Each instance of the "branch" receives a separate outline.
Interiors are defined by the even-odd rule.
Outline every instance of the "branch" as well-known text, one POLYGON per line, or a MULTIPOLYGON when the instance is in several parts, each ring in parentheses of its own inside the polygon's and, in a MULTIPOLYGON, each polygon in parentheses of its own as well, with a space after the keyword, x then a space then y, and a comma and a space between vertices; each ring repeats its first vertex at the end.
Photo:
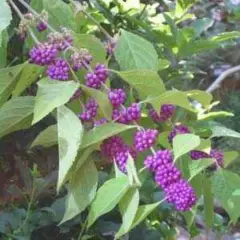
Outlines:
POLYGON ((225 71, 210 85, 206 91, 206 92, 210 93, 214 91, 218 88, 219 88, 221 83, 224 79, 230 75, 234 74, 236 72, 240 71, 240 65, 238 65, 236 66, 231 68, 225 71))

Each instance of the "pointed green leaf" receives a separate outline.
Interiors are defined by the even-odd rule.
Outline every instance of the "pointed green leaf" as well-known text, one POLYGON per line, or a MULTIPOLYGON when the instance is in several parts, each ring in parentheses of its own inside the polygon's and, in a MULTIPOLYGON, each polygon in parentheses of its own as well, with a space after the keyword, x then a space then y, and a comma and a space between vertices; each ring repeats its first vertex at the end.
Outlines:
POLYGON ((234 195, 235 191, 240 189, 240 179, 239 175, 223 169, 218 169, 220 170, 216 171, 211 179, 213 193, 223 207, 228 213, 231 219, 235 224, 236 222, 240 216, 240 206, 239 204, 240 200, 240 196, 238 196, 234 195))
POLYGON ((111 179, 104 183, 98 191, 96 197, 91 206, 91 207, 88 218, 88 229, 97 219, 97 218, 110 211, 116 206, 125 194, 129 188, 128 179, 126 176, 122 176, 124 177, 114 178, 116 179, 111 179))
POLYGON ((131 155, 129 154, 128 153, 128 158, 126 167, 127 173, 128 176, 130 181, 130 185, 132 185, 134 183, 138 185, 139 186, 141 186, 141 183, 138 176, 136 168, 135 163, 131 155))
POLYGON ((209 158, 203 159, 205 158, 194 161, 190 161, 192 162, 189 164, 189 170, 190 174, 189 181, 193 179, 194 177, 200 173, 205 169, 212 165, 215 161, 214 159, 209 158))
POLYGON ((201 103, 204 107, 208 107, 211 103, 213 98, 211 94, 204 91, 196 90, 191 90, 186 92, 189 97, 195 100, 196 100, 201 103))
POLYGON ((0 5, 0 33, 9 26, 12 19, 12 13, 10 8, 9 5, 8 5, 6 0, 1 0, 0 5))
POLYGON ((103 116, 109 120, 113 119, 112 118, 112 107, 108 99, 108 98, 107 94, 101 91, 91 88, 84 86, 86 85, 81 85, 81 88, 89 95, 94 98, 99 105, 100 108, 102 112, 103 116))
POLYGON ((132 33, 122 30, 121 35, 117 43, 115 51, 115 56, 120 65, 121 70, 146 69, 155 70, 158 70, 158 56, 156 51, 151 43, 144 39, 132 33))
POLYGON ((66 177, 77 155, 79 148, 81 144, 83 133, 83 127, 79 119, 71 110, 64 106, 62 106, 57 108, 57 127, 58 135, 59 157, 59 167, 57 187, 57 191, 59 191, 61 187, 64 183, 66 181, 66 177))
POLYGON ((201 139, 201 143, 200 144, 196 149, 196 150, 205 152, 206 153, 210 153, 211 149, 211 141, 208 139, 201 139))
POLYGON ((130 188, 123 197, 119 203, 120 213, 121 211, 122 217, 122 224, 119 230, 116 235, 117 239, 118 238, 123 235, 124 235, 130 231, 133 221, 136 215, 139 203, 139 190, 136 188, 130 188))
POLYGON ((131 125, 127 125, 115 123, 108 123, 95 128, 84 135, 83 142, 81 146, 81 148, 85 148, 94 144, 99 143, 105 139, 122 132, 136 127, 136 126, 131 125))
POLYGON ((194 110, 191 106, 186 93, 180 91, 174 90, 170 90, 172 91, 167 91, 159 96, 154 98, 147 99, 146 102, 148 102, 152 104, 156 111, 159 111, 161 105, 166 104, 172 104, 186 109, 190 111, 194 111, 194 110))
POLYGON ((175 137, 174 136, 173 143, 174 161, 176 161, 178 158, 194 149, 198 146, 199 146, 201 141, 200 140, 199 136, 197 136, 193 134, 180 134, 175 137))
POLYGON ((31 145, 30 149, 36 146, 50 147, 58 144, 57 131, 57 125, 52 125, 42 131, 35 139, 31 145))
POLYGON ((33 125, 39 121, 50 113, 56 108, 67 103, 76 91, 80 85, 76 82, 72 81, 65 81, 67 82, 49 80, 48 78, 44 78, 38 82, 38 89, 36 98, 35 102, 34 113, 33 125))
POLYGON ((133 221, 133 223, 131 227, 132 230, 134 228, 144 220, 145 220, 147 216, 155 210, 161 203, 161 201, 153 204, 139 206, 135 217, 133 221))
POLYGON ((22 70, 25 64, 21 64, 13 67, 5 68, 4 68, 0 70, 0 105, 4 103, 9 97, 14 89, 18 79, 17 78, 20 73, 22 70))
POLYGON ((39 77, 43 72, 45 68, 37 65, 26 63, 21 73, 21 75, 19 79, 13 92, 13 96, 18 96, 28 87, 39 78, 39 77))
POLYGON ((165 87, 163 82, 157 72, 150 70, 139 69, 139 70, 124 71, 118 72, 117 73, 121 78, 135 88, 143 99, 145 99, 148 97, 154 97, 158 96, 164 92, 165 92, 165 87))
POLYGON ((93 160, 89 159, 75 172, 74 172, 72 177, 70 181, 67 198, 65 204, 65 212, 60 224, 61 224, 73 218, 79 214, 86 209, 86 208, 93 200, 96 194, 98 179, 98 172, 94 163, 93 160))
POLYGON ((224 126, 216 122, 211 122, 210 125, 210 130, 212 131, 212 135, 211 138, 216 137, 227 137, 240 138, 240 133, 239 133, 224 126))
POLYGON ((31 122, 32 118, 34 103, 34 97, 20 97, 9 100, 0 108, 0 137, 4 136, 12 132, 28 128, 31 126, 31 122))

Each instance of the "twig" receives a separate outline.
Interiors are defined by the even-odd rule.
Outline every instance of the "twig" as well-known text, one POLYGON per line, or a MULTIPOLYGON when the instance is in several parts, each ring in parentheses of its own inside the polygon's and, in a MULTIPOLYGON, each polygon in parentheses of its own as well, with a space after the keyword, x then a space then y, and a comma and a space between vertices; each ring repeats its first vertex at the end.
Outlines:
POLYGON ((234 74, 236 72, 240 71, 240 65, 238 65, 225 71, 210 85, 206 91, 206 92, 210 93, 214 91, 219 88, 221 83, 224 79, 230 75, 234 74))
MULTIPOLYGON (((12 0, 8 0, 11 5, 17 14, 20 18, 22 20, 24 20, 25 19, 22 13, 21 12, 12 0)), ((32 38, 36 44, 37 44, 41 43, 39 41, 33 32, 31 28, 27 25, 27 28, 32 38)))

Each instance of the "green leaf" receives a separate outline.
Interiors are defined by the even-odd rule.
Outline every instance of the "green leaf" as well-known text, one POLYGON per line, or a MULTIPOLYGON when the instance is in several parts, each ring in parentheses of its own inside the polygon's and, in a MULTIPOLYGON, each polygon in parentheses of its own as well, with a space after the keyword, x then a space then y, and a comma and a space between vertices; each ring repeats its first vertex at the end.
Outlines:
POLYGON ((124 235, 130 231, 131 227, 138 209, 139 201, 139 190, 136 188, 130 188, 123 197, 119 203, 120 213, 121 211, 122 217, 122 224, 119 230, 116 235, 116 238, 118 238, 123 235, 124 235))
POLYGON ((158 70, 158 56, 156 51, 151 43, 144 39, 136 35, 131 33, 124 30, 122 30, 121 35, 117 43, 115 51, 115 56, 120 65, 121 70, 145 69, 154 70, 158 70))
POLYGON ((57 131, 57 125, 52 125, 42 131, 35 139, 31 145, 30 149, 36 146, 50 147, 55 145, 58 144, 57 131))
POLYGON ((208 107, 211 103, 212 99, 213 98, 211 94, 204 91, 196 90, 191 90, 186 92, 189 97, 195 100, 196 100, 201 103, 204 107, 208 107))
POLYGON ((240 133, 237 132, 228 128, 227 128, 224 126, 216 122, 211 122, 209 125, 209 127, 212 133, 211 138, 218 137, 227 137, 240 138, 240 133))
POLYGON ((195 0, 177 0, 176 5, 175 12, 175 16, 179 18, 183 15, 184 15, 184 13, 197 1, 195 0))
POLYGON ((141 183, 138 176, 136 168, 135 163, 131 155, 129 154, 128 153, 128 158, 126 167, 127 173, 127 174, 129 178, 130 185, 133 185, 133 183, 138 184, 136 185, 141 186, 141 183))
POLYGON ((171 144, 169 142, 168 138, 170 131, 163 131, 165 132, 160 132, 159 136, 158 137, 158 143, 162 146, 167 149, 171 149, 171 144))
POLYGON ((81 88, 92 97, 94 98, 99 105, 100 108, 102 112, 103 116, 109 120, 112 120, 112 107, 108 99, 108 98, 107 94, 101 91, 91 88, 88 87, 84 85, 81 85, 81 88))
POLYGON ((12 94, 14 95, 12 96, 18 96, 28 87, 39 78, 39 77, 43 72, 45 68, 34 64, 32 64, 26 63, 21 73, 21 75, 12 94))
POLYGON ((114 178, 116 179, 111 179, 104 183, 98 191, 96 197, 91 206, 91 207, 88 218, 88 229, 97 219, 97 218, 110 211, 116 206, 125 194, 129 188, 128 179, 125 175, 124 177, 114 178))
POLYGON ((73 81, 65 81, 67 82, 59 81, 54 81, 47 79, 49 78, 44 78, 38 82, 38 89, 36 98, 35 102, 34 113, 33 125, 39 121, 50 113, 56 108, 68 102, 78 88, 79 84, 73 81))
POLYGON ((186 93, 180 91, 174 90, 170 90, 172 91, 167 91, 159 96, 154 98, 147 99, 146 102, 148 102, 152 104, 156 111, 159 111, 161 105, 166 104, 172 104, 186 109, 190 111, 194 111, 194 110, 191 106, 186 93))
POLYGON ((196 161, 191 161, 189 164, 189 172, 190 174, 189 181, 193 179, 194 177, 200 173, 205 169, 212 165, 215 161, 214 159, 208 158, 202 158, 204 159, 194 160, 196 161))
POLYGON ((145 220, 147 216, 151 213, 160 205, 161 201, 153 204, 151 204, 139 206, 135 217, 133 221, 133 223, 131 227, 132 230, 134 228, 144 220, 145 220))
POLYGON ((197 136, 193 134, 180 134, 175 137, 174 136, 173 143, 174 161, 176 161, 178 158, 194 149, 198 146, 199 146, 201 141, 200 140, 199 136, 197 136))
POLYGON ((73 218, 79 214, 86 209, 86 208, 93 200, 96 194, 97 187, 98 181, 98 172, 92 159, 88 159, 73 175, 70 181, 67 198, 65 203, 66 209, 65 207, 65 212, 63 218, 60 223, 61 224, 73 218))
POLYGON ((34 97, 19 97, 10 100, 5 103, 0 109, 0 137, 2 137, 12 132, 28 128, 31 126, 32 117, 34 104, 34 97))
POLYGON ((200 120, 208 120, 206 121, 214 120, 216 118, 233 117, 235 115, 229 112, 223 111, 219 111, 217 112, 211 112, 204 114, 206 113, 201 114, 203 113, 198 114, 197 119, 200 120))
POLYGON ((110 123, 99 126, 88 132, 84 135, 83 142, 81 146, 81 149, 85 148, 94 144, 99 143, 105 139, 122 132, 136 127, 137 126, 131 125, 127 125, 115 123, 110 123))
POLYGON ((197 19, 190 24, 191 27, 194 28, 197 35, 198 36, 200 36, 202 32, 206 31, 209 27, 211 27, 214 22, 214 20, 210 18, 200 18, 202 19, 197 19))
POLYGON ((24 66, 24 64, 20 64, 22 65, 17 65, 13 67, 5 68, 1 69, 0 72, 0 105, 4 103, 9 97, 11 94, 11 93, 15 87, 16 84, 18 79, 17 78, 24 66))
POLYGON ((141 98, 146 99, 144 98, 150 97, 154 97, 158 96, 164 92, 165 92, 165 87, 163 82, 157 72, 150 70, 146 70, 141 69, 137 70, 125 71, 117 72, 117 73, 121 78, 135 88, 138 92, 141 98))
POLYGON ((211 40, 212 41, 216 43, 220 43, 231 40, 237 38, 239 38, 240 36, 240 31, 234 31, 230 32, 225 32, 221 33, 216 36, 212 37, 211 40))
POLYGON ((212 184, 212 188, 214 195, 218 200, 223 207, 228 213, 230 216, 231 220, 235 223, 236 223, 240 215, 240 206, 239 204, 240 200, 240 196, 238 196, 234 195, 234 192, 240 188, 240 177, 236 174, 229 171, 222 169, 218 169, 220 170, 216 171, 211 179, 212 184))
POLYGON ((94 68, 96 64, 97 63, 104 63, 106 60, 106 53, 105 48, 101 41, 94 36, 89 34, 74 34, 74 46, 79 49, 81 48, 85 48, 88 49, 88 50, 93 57, 93 60, 91 64, 94 68))
POLYGON ((226 167, 230 165, 239 155, 240 154, 236 151, 227 151, 229 152, 224 152, 224 167, 226 167))
POLYGON ((42 1, 43 7, 41 10, 43 9, 47 11, 49 14, 49 23, 54 26, 58 31, 60 25, 70 29, 74 31, 76 31, 77 28, 76 23, 74 17, 73 11, 71 9, 70 5, 60 0, 50 0, 52 1, 46 0, 37 0, 38 2, 42 1))
POLYGON ((2 30, 4 31, 0 32, 0 68, 2 68, 6 66, 7 62, 7 47, 9 42, 9 38, 7 30, 2 30))
POLYGON ((57 108, 57 128, 58 134, 59 156, 59 167, 57 187, 58 192, 66 180, 66 177, 77 155, 79 148, 81 144, 83 133, 83 127, 78 117, 70 110, 66 106, 62 106, 57 108))
POLYGON ((207 228, 211 229, 210 228, 212 227, 214 219, 214 200, 212 190, 211 182, 205 175, 205 179, 203 187, 204 206, 204 217, 207 228))
POLYGON ((201 139, 201 143, 200 144, 196 149, 196 150, 205 152, 206 153, 210 153, 211 149, 211 141, 208 139, 201 139))
MULTIPOLYGON (((10 8, 9 5, 8 5, 6 0, 1 0, 0 5, 0 33, 9 26, 12 19, 12 13, 10 8)), ((0 45, 1 47, 1 43, 0 45)))

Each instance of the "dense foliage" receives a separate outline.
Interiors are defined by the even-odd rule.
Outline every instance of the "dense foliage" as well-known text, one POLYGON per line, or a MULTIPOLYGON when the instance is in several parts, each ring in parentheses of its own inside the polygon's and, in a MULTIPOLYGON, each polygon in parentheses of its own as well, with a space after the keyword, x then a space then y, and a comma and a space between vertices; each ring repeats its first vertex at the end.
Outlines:
POLYGON ((222 110, 212 93, 218 89, 222 80, 229 75, 239 71, 240 67, 233 64, 215 61, 218 51, 228 51, 238 44, 240 33, 237 26, 239 19, 240 1, 193 1, 187 0, 146 2, 134 1, 92 1, 86 2, 54 0, 2 0, 0 4, 0 135, 1 139, 0 180, 0 239, 9 239, 175 239, 184 233, 186 240, 203 234, 220 234, 237 226, 240 215, 240 175, 231 168, 238 156, 237 148, 227 149, 218 143, 230 139, 239 140, 240 134, 224 124, 235 115, 230 112, 222 110), (212 82, 207 71, 200 66, 204 63, 218 81, 212 82))

